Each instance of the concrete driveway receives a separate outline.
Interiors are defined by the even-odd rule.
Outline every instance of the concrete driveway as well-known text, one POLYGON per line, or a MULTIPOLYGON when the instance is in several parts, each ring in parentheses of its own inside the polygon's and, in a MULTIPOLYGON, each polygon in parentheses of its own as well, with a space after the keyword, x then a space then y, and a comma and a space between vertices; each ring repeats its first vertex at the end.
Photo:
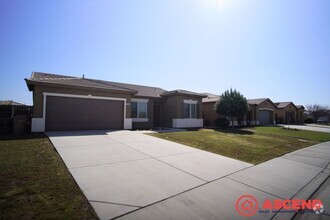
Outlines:
POLYGON ((47 134, 76 181, 101 219, 109 219, 152 205, 220 178, 251 166, 250 164, 197 149, 132 131, 116 131, 112 132, 98 131, 88 131, 86 132, 51 132, 47 134))
POLYGON ((304 130, 314 131, 330 133, 330 126, 314 125, 315 124, 310 125, 306 124, 307 125, 288 125, 280 124, 279 126, 285 127, 288 128, 288 127, 293 129, 304 130))
MULTIPOLYGON (((238 198, 247 194, 251 195, 260 203, 266 199, 307 199, 314 195, 317 189, 324 189, 318 192, 325 198, 324 193, 330 187, 326 186, 320 187, 329 178, 330 170, 330 142, 320 144, 291 153, 255 166, 236 160, 135 132, 129 131, 120 131, 110 132, 99 131, 95 132, 78 132, 48 133, 49 137, 76 181, 101 219, 224 219, 247 219, 239 213, 235 207, 238 198)), ((291 219, 295 213, 268 212, 270 213, 256 213, 252 219, 291 219)), ((330 214, 329 210, 330 204, 326 204, 325 214, 319 215, 317 219, 326 219, 330 214)), ((307 216, 301 214, 299 218, 307 216)))

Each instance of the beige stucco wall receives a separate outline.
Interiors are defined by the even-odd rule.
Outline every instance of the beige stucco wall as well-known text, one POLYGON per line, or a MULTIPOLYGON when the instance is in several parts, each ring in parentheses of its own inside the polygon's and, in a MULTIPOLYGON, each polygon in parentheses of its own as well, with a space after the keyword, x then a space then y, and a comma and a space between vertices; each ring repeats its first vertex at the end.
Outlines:
POLYGON ((299 108, 298 110, 297 108, 296 123, 301 124, 304 122, 304 109, 303 108, 299 108))
MULTIPOLYGON (((276 108, 268 99, 258 105, 257 104, 256 108, 257 113, 259 110, 270 110, 272 113, 272 121, 276 120, 275 119, 276 108)), ((257 116, 257 121, 258 119, 258 113, 256 114, 257 116)))
POLYGON ((214 121, 218 118, 221 117, 225 117, 221 115, 220 115, 215 111, 214 107, 216 102, 204 102, 202 105, 202 115, 205 122, 210 125, 213 125, 214 121))
MULTIPOLYGON (((207 121, 210 126, 214 126, 215 120, 218 118, 224 118, 224 116, 217 113, 214 109, 216 102, 204 102, 202 105, 202 116, 205 122, 207 121)), ((253 105, 249 105, 249 111, 246 117, 241 117, 242 121, 256 121, 257 116, 256 115, 256 107, 253 105)))
POLYGON ((250 105, 249 103, 249 110, 248 115, 246 119, 248 122, 256 121, 257 119, 257 106, 253 105, 250 105))

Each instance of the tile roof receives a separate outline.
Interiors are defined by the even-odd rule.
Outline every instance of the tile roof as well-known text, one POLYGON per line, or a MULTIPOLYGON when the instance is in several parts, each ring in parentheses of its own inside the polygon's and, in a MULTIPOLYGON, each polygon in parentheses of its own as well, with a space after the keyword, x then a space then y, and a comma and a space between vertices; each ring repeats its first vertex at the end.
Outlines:
POLYGON ((219 100, 220 98, 220 96, 218 95, 213 94, 209 93, 200 93, 202 94, 208 96, 202 99, 203 104, 204 103, 209 102, 215 102, 219 100))
POLYGON ((160 98, 163 96, 168 96, 178 94, 190 95, 194 96, 205 97, 205 95, 184 90, 179 90, 167 91, 163 89, 158 87, 144 86, 140 85, 123 83, 113 82, 101 80, 91 79, 83 77, 77 77, 46 73, 38 72, 33 72, 30 79, 26 79, 28 86, 34 82, 39 82, 43 83, 70 86, 76 86, 92 88, 108 89, 112 91, 127 92, 135 95, 136 96, 160 98))
POLYGON ((123 83, 113 82, 98 80, 92 80, 92 81, 100 83, 104 83, 105 85, 116 86, 114 87, 124 88, 136 91, 138 92, 134 95, 137 96, 156 97, 161 97, 161 93, 162 94, 167 91, 166 90, 156 87, 145 86, 132 84, 123 83))
POLYGON ((203 103, 216 102, 220 100, 220 97, 212 97, 210 98, 203 98, 202 101, 203 103))
POLYGON ((303 105, 297 105, 295 106, 299 109, 300 108, 305 109, 303 105))
POLYGON ((31 78, 25 80, 28 82, 40 82, 50 84, 64 85, 71 86, 76 86, 92 88, 106 89, 110 90, 117 91, 132 93, 133 94, 138 92, 127 88, 122 88, 115 86, 107 85, 100 83, 81 77, 76 77, 53 74, 36 72, 33 72, 31 78))
POLYGON ((259 98, 257 99, 249 99, 247 100, 248 104, 252 104, 253 106, 253 104, 258 105, 262 103, 263 102, 269 98, 259 98))
POLYGON ((161 96, 165 96, 178 95, 178 94, 183 95, 189 95, 201 97, 206 97, 206 95, 199 93, 192 92, 190 91, 178 89, 178 90, 167 91, 162 93, 161 96))
POLYGON ((278 107, 276 108, 284 108, 290 104, 290 103, 294 105, 295 106, 292 102, 277 102, 274 104, 278 107))
POLYGON ((204 92, 206 93, 200 93, 207 96, 207 98, 219 98, 220 96, 215 94, 204 92))

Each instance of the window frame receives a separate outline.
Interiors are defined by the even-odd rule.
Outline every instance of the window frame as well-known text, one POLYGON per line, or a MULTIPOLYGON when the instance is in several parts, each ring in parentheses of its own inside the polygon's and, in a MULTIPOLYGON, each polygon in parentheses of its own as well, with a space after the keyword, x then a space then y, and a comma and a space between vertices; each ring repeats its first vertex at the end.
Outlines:
POLYGON ((197 109, 198 101, 194 100, 184 100, 184 118, 189 119, 196 119, 198 118, 197 109), (185 113, 186 107, 185 105, 188 105, 189 107, 189 117, 186 117, 186 111, 185 113), (195 115, 196 116, 192 117, 192 111, 194 105, 195 115))
MULTIPOLYGON (((137 104, 137 113, 135 118, 131 117, 132 118, 132 122, 147 122, 149 121, 148 114, 148 104, 149 100, 147 99, 131 99, 131 103, 133 103, 133 102, 137 104), (146 110, 145 112, 146 116, 144 117, 140 117, 140 104, 142 103, 146 105, 146 110)), ((132 114, 132 107, 131 109, 131 116, 132 114)))

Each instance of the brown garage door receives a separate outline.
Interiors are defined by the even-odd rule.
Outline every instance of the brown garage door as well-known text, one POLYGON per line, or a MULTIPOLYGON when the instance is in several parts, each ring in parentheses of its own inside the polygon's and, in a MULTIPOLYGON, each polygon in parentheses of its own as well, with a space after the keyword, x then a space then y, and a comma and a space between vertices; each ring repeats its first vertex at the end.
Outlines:
POLYGON ((106 100, 94 99, 79 98, 63 97, 47 96, 46 103, 46 131, 63 131, 86 130, 118 129, 123 129, 124 105, 123 101, 106 100))

